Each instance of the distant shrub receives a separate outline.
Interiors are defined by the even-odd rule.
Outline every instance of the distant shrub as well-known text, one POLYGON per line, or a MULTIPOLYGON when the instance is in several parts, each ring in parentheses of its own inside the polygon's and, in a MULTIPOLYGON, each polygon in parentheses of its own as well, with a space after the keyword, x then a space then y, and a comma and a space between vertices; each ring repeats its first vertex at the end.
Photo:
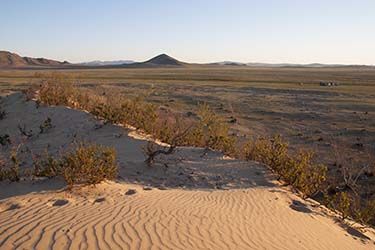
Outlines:
POLYGON ((262 163, 268 166, 276 173, 288 184, 301 191, 304 195, 313 196, 317 194, 318 192, 323 190, 323 185, 326 180, 327 168, 326 166, 318 164, 313 164, 312 161, 313 153, 311 152, 300 151, 295 157, 288 152, 288 144, 281 139, 281 136, 277 135, 270 138, 265 138, 254 141, 249 141, 244 148, 244 156, 246 160, 254 160, 262 163))
POLYGON ((63 156, 63 167, 64 171, 63 175, 65 179, 69 186, 76 184, 96 184, 106 179, 110 180, 116 178, 118 171, 118 167, 115 161, 115 151, 114 149, 101 146, 97 145, 86 145, 82 143, 73 151, 63 156))

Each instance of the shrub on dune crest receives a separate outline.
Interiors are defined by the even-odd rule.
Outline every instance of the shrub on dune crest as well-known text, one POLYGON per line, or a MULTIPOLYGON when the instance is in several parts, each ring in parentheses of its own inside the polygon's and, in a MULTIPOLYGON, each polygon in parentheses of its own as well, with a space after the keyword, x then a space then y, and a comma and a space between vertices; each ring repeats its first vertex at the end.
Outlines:
POLYGON ((229 128, 228 126, 221 117, 211 110, 209 106, 204 104, 198 107, 198 120, 195 125, 192 129, 187 140, 190 145, 204 147, 206 152, 211 149, 220 151, 228 155, 233 155, 235 152, 235 138, 229 135, 229 128))
POLYGON ((75 101, 76 90, 74 80, 67 77, 67 76, 55 73, 49 75, 43 76, 39 85, 38 95, 38 99, 43 103, 47 105, 65 105, 69 106, 74 105, 75 101))
POLYGON ((0 106, 0 120, 2 120, 6 117, 6 113, 4 109, 0 106))
POLYGON ((111 148, 106 147, 97 145, 87 145, 80 143, 73 152, 68 153, 64 155, 62 160, 63 170, 63 175, 69 186, 71 186, 74 184, 96 184, 106 179, 111 180, 116 178, 118 173, 118 168, 117 164, 115 160, 115 150, 111 148))
POLYGON ((118 168, 115 158, 115 150, 111 148, 105 147, 100 145, 80 143, 74 149, 74 150, 65 154, 60 158, 56 158, 52 156, 46 151, 43 156, 34 157, 34 175, 40 177, 46 177, 50 178, 59 176, 63 177, 70 187, 76 184, 90 185, 99 183, 104 180, 111 180, 117 178, 118 168))
POLYGON ((5 157, 0 157, 0 181, 7 180, 14 182, 18 182, 20 179, 20 162, 18 158, 18 154, 16 150, 12 150, 10 154, 9 161, 7 161, 5 157))
POLYGON ((269 167, 283 179, 286 183, 291 185, 300 191, 305 195, 309 196, 313 196, 320 191, 323 191, 323 185, 326 179, 327 167, 320 164, 313 164, 312 161, 313 153, 301 150, 297 155, 293 155, 288 152, 288 144, 281 139, 281 136, 276 135, 271 138, 265 138, 254 141, 249 141, 244 148, 244 156, 246 160, 254 160, 263 163, 269 167))

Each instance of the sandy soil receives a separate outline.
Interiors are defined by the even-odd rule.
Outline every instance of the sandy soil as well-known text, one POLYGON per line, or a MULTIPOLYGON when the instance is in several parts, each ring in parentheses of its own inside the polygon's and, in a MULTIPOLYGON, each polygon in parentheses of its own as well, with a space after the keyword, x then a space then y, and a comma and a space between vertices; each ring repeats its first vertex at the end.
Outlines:
MULTIPOLYGON (((79 140, 91 141, 116 148, 120 167, 120 178, 115 182, 107 182, 96 186, 64 191, 64 181, 57 179, 31 179, 27 177, 18 183, 0 182, 0 249, 272 249, 375 249, 373 228, 360 231, 337 220, 337 216, 315 202, 303 200, 285 187, 281 187, 264 167, 257 163, 228 159, 215 151, 202 158, 202 148, 180 148, 175 155, 159 159, 158 163, 152 168, 145 165, 142 149, 146 142, 141 135, 120 126, 106 125, 84 112, 61 107, 36 107, 35 102, 25 102, 19 93, 2 99, 2 104, 7 113, 6 119, 0 121, 0 134, 9 134, 14 145, 20 144, 19 153, 24 173, 30 170, 31 162, 30 152, 38 155, 46 148, 55 155, 68 150, 73 142, 79 140), (51 117, 53 128, 40 134, 39 126, 47 117, 51 117), (27 139, 19 134, 18 124, 32 135, 27 139)), ((7 155, 12 146, 1 148, 2 155, 7 155)))

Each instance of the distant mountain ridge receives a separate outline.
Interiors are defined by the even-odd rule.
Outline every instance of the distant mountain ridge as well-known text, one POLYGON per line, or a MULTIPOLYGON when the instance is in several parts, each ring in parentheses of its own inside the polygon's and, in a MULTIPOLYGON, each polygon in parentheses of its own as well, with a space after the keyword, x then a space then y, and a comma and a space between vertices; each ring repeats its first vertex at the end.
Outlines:
POLYGON ((5 68, 13 68, 34 67, 51 67, 62 66, 66 66, 70 65, 70 63, 66 61, 62 62, 54 60, 43 58, 22 57, 17 54, 6 51, 0 51, 0 67, 5 68))
POLYGON ((136 63, 135 61, 129 60, 121 60, 107 61, 96 60, 87 62, 79 63, 79 65, 88 66, 96 66, 113 65, 130 64, 136 63))
POLYGON ((130 60, 102 61, 97 60, 95 61, 72 64, 66 61, 63 62, 49 59, 42 58, 22 57, 17 54, 6 51, 0 51, 0 68, 63 68, 72 69, 119 68, 142 68, 165 67, 187 67, 196 66, 194 67, 205 66, 207 67, 212 66, 235 67, 252 67, 275 68, 350 68, 375 68, 375 66, 367 65, 355 65, 333 64, 322 64, 318 63, 304 64, 278 63, 246 63, 231 61, 224 61, 220 62, 197 64, 199 63, 188 63, 180 61, 166 54, 161 54, 143 62, 137 62, 130 60))

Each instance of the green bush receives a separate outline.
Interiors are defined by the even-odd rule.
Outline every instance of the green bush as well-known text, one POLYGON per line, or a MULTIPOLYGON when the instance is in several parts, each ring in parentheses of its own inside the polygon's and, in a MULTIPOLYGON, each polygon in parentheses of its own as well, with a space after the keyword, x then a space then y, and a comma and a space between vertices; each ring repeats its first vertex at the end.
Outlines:
POLYGON ((73 151, 63 156, 63 169, 64 171, 63 176, 70 187, 74 184, 96 184, 106 179, 110 180, 116 178, 118 173, 118 167, 115 161, 115 151, 114 149, 101 146, 97 145, 86 145, 82 143, 73 151))

